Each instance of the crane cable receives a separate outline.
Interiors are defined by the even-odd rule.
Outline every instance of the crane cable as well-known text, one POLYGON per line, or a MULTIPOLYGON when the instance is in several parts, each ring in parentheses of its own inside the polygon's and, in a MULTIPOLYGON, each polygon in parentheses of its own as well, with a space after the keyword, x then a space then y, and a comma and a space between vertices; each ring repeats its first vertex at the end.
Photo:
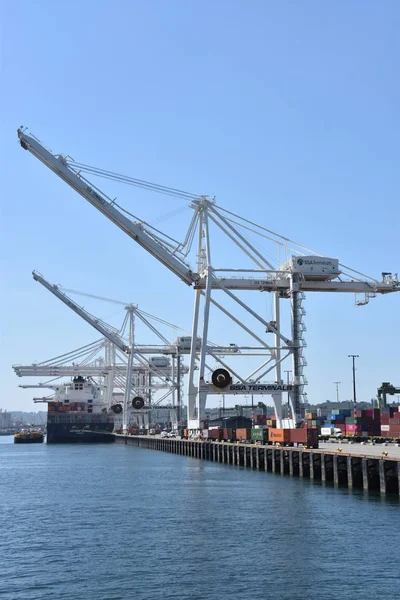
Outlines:
MULTIPOLYGON (((311 253, 316 256, 323 257, 324 255, 316 252, 290 239, 251 221, 218 205, 215 205, 218 209, 260 230, 275 236, 280 239, 295 245, 302 250, 311 253)), ((370 276, 341 263, 339 263, 341 267, 353 273, 377 283, 378 283, 378 280, 370 276)), ((278 240, 275 240, 266 236, 255 230, 251 230, 255 233, 272 241, 279 244, 278 240)), ((301 254, 300 250, 289 247, 289 250, 297 254, 301 254)), ((352 276, 357 281, 363 281, 362 279, 352 276)), ((234 221, 230 221, 238 225, 241 225, 234 221)), ((281 243, 284 247, 286 245, 281 243)), ((242 227, 246 228, 243 224, 242 227)))
POLYGON ((67 164, 75 169, 107 179, 118 181, 125 184, 146 189, 150 191, 183 199, 187 201, 200 200, 201 195, 188 192, 174 188, 169 187, 124 175, 98 168, 88 165, 70 160, 68 160, 67 164))
MULTIPOLYGON (((192 202, 200 199, 202 195, 196 194, 175 188, 154 183, 98 168, 71 160, 67 160, 67 165, 71 168, 100 177, 155 192, 192 202)), ((317 253, 287 237, 268 229, 238 215, 216 204, 217 208, 234 217, 256 228, 272 235, 287 243, 293 244, 304 251, 312 253, 317 256, 323 256, 321 253, 317 253)), ((179 246, 175 250, 175 252, 183 253, 178 248, 184 246, 179 242, 137 217, 119 205, 114 202, 118 208, 155 231, 179 246)), ((341 263, 340 266, 354 274, 364 277, 378 284, 378 280, 341 263)), ((290 247, 290 251, 301 254, 300 251, 290 247)), ((272 241, 283 244, 277 240, 266 237, 272 241)), ((353 277, 359 281, 363 280, 353 277)))
MULTIPOLYGON (((118 174, 113 172, 95 168, 75 161, 67 160, 67 166, 77 172, 81 179, 90 184, 90 182, 80 175, 82 172, 90 174, 129 185, 170 196, 177 197, 191 202, 195 200, 199 200, 201 196, 173 188, 118 174)), ((184 256, 188 254, 190 247, 186 253, 181 250, 186 247, 188 240, 186 239, 183 243, 171 237, 129 211, 117 203, 115 199, 112 203, 130 217, 156 232, 166 239, 157 239, 162 243, 167 244, 174 253, 178 252, 184 256), (166 240, 170 240, 171 244, 166 240)), ((156 223, 161 222, 184 211, 188 207, 184 206, 157 218, 156 223)), ((191 231, 193 223, 191 224, 186 238, 191 237, 191 231)), ((97 190, 101 193, 101 190, 97 190)))

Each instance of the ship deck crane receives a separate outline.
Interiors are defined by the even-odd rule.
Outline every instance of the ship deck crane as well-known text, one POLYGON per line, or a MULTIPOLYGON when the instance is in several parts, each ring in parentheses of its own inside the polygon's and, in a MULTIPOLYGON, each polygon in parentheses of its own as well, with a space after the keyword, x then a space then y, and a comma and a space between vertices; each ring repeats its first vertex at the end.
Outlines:
POLYGON ((18 128, 18 136, 22 147, 30 152, 135 241, 188 285, 195 289, 195 300, 190 355, 188 394, 188 408, 189 428, 198 430, 203 420, 207 395, 211 393, 235 393, 248 391, 251 384, 253 393, 272 393, 279 424, 282 412, 282 391, 286 388, 282 384, 281 363, 291 355, 293 376, 292 384, 288 388, 292 412, 297 422, 301 419, 301 403, 306 382, 303 372, 306 363, 303 353, 304 309, 302 305, 303 295, 306 291, 364 294, 365 300, 357 304, 366 303, 377 294, 385 294, 400 290, 397 276, 385 272, 380 282, 344 265, 329 273, 321 267, 312 272, 302 266, 312 257, 315 265, 324 263, 324 257, 316 253, 309 257, 310 250, 280 235, 219 206, 207 197, 168 188, 80 164, 67 157, 49 152, 34 136, 27 134, 23 128, 18 128), (178 196, 189 201, 194 214, 183 243, 176 242, 140 219, 132 220, 125 215, 133 216, 85 178, 82 173, 113 179, 155 191, 178 196), (208 350, 207 343, 211 305, 215 307, 255 339, 265 351, 264 362, 248 375, 234 374, 239 386, 232 386, 232 377, 222 360, 218 359, 222 367, 214 372, 211 384, 204 380, 208 350), (216 268, 212 260, 210 230, 211 225, 218 228, 250 261, 254 268, 216 268), (268 291, 274 293, 274 320, 268 321, 234 292, 239 291, 268 291), (292 262, 273 265, 250 239, 249 232, 276 244, 286 252, 291 251, 292 262), (224 294, 257 323, 261 333, 256 334, 253 327, 248 327, 243 320, 235 315, 212 296, 214 289, 224 294), (290 298, 291 310, 291 335, 283 335, 280 325, 280 298, 290 298), (197 385, 195 381, 194 365, 201 302, 203 306, 202 341, 197 385), (198 238, 196 268, 191 268, 186 259, 197 230, 198 238), (253 389, 261 384, 263 377, 274 370, 276 389, 253 389), (264 332, 274 334, 274 345, 266 344, 264 332))

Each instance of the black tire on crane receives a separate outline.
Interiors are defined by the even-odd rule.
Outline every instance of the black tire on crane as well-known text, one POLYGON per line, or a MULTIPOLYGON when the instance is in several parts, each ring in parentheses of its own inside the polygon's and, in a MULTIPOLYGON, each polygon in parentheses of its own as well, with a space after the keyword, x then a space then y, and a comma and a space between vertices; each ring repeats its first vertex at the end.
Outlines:
POLYGON ((139 410, 143 408, 145 403, 143 398, 139 396, 135 397, 134 397, 132 401, 132 407, 137 410, 139 410))
POLYGON ((214 386, 220 389, 222 389, 226 387, 231 384, 232 380, 230 373, 225 369, 219 368, 214 371, 212 375, 212 382, 214 386))
POLYGON ((116 404, 112 406, 111 409, 114 414, 121 414, 123 410, 122 405, 120 404, 116 404))

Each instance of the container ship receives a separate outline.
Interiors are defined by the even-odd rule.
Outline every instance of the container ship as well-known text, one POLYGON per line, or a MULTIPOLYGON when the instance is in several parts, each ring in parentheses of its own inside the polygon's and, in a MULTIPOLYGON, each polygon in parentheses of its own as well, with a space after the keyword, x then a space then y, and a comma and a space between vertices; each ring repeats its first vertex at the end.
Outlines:
POLYGON ((109 412, 104 403, 101 388, 92 381, 81 376, 73 377, 71 384, 61 385, 55 391, 55 400, 48 402, 47 427, 47 443, 108 443, 114 441, 114 436, 110 435, 114 428, 114 412, 109 412))

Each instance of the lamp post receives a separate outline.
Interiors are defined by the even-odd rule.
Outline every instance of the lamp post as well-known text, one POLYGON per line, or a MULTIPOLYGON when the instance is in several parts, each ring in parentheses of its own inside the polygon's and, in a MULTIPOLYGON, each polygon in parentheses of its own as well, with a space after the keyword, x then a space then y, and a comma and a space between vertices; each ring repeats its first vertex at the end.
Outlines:
POLYGON ((356 400, 356 388, 355 369, 355 359, 359 357, 359 355, 348 355, 348 357, 352 358, 352 362, 353 380, 353 393, 354 413, 354 417, 356 417, 356 407, 357 409, 356 400))
POLYGON ((337 381, 333 383, 336 385, 336 393, 337 403, 339 403, 339 384, 341 384, 341 382, 340 381, 337 381))

